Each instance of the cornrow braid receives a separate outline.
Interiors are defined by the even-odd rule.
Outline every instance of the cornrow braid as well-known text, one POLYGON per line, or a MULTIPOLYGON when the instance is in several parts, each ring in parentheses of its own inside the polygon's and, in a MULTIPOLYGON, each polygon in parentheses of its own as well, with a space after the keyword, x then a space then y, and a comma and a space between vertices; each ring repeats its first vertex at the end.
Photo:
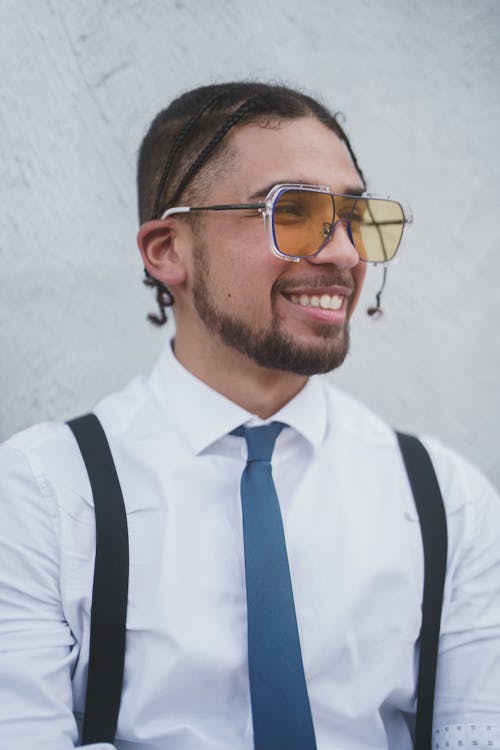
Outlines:
MULTIPOLYGON (((207 160, 212 152, 232 128, 251 111, 262 97, 262 95, 249 98, 233 113, 219 129, 190 166, 183 177, 174 194, 169 201, 168 205, 173 205, 177 200, 189 182, 207 160)), ((218 94, 211 99, 185 124, 177 136, 169 154, 157 191, 152 218, 158 218, 160 198, 166 183, 168 174, 180 147, 195 125, 201 118, 223 95, 218 94)), ((144 283, 148 286, 156 288, 156 300, 160 314, 148 313, 148 320, 159 327, 168 321, 165 309, 173 305, 174 299, 169 289, 161 282, 154 278, 144 267, 144 283)))
POLYGON ((344 142, 347 148, 352 160, 355 167, 358 173, 362 180, 365 191, 367 187, 367 183, 362 170, 360 166, 353 150, 350 142, 347 136, 344 137, 344 142))
POLYGON ((170 150, 165 163, 158 186, 156 195, 153 207, 151 219, 158 218, 161 197, 174 161, 181 146, 194 127, 207 111, 218 101, 223 97, 223 94, 219 93, 207 101, 188 121, 180 130, 170 150))
POLYGON ((173 305, 174 301, 172 294, 162 283, 150 275, 146 268, 144 270, 145 278, 143 283, 151 287, 156 288, 156 300, 160 314, 149 313, 146 318, 152 323, 158 326, 164 325, 167 321, 167 317, 165 309, 173 305))
POLYGON ((362 181, 365 191, 367 187, 367 183, 362 170, 359 165, 357 159, 350 143, 349 139, 345 133, 343 133, 342 139, 345 144, 347 148, 354 165, 362 181))
MULTIPOLYGON (((178 152, 183 143, 199 120, 223 95, 219 93, 211 98, 186 122, 177 135, 173 144, 167 156, 158 185, 151 215, 151 220, 158 217, 160 201, 164 189, 170 172, 178 152)), ((169 289, 163 284, 152 276, 144 266, 144 284, 156 289, 155 296, 159 311, 159 314, 149 313, 147 317, 150 322, 158 326, 160 326, 167 322, 166 308, 173 305, 174 299, 169 289)))
MULTIPOLYGON (((198 122, 209 109, 218 101, 222 98, 223 94, 219 93, 207 101, 188 121, 180 130, 169 152, 160 178, 152 211, 151 219, 158 219, 160 200, 170 172, 179 150, 185 140, 198 122)), ((167 322, 167 315, 165 310, 173 305, 174 299, 170 291, 163 283, 156 279, 144 267, 144 278, 143 283, 148 286, 156 289, 155 295, 158 308, 160 314, 149 313, 146 318, 155 325, 160 326, 167 322)))
POLYGON ((174 205, 192 178, 200 169, 207 160, 211 153, 233 127, 241 120, 257 105, 264 95, 260 94, 249 98, 231 115, 210 140, 187 170, 169 202, 169 206, 174 205))

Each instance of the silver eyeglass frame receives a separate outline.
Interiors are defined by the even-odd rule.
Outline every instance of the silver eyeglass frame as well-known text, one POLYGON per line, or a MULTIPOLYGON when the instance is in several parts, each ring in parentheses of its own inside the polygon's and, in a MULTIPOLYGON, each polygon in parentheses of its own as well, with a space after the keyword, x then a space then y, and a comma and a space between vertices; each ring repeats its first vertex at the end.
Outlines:
POLYGON ((389 196, 364 192, 358 195, 335 193, 327 186, 296 183, 280 183, 273 186, 266 196, 264 201, 241 204, 219 204, 199 207, 187 206, 174 207, 166 209, 159 219, 163 220, 173 215, 195 212, 216 211, 254 210, 259 212, 263 219, 269 246, 274 255, 283 260, 295 262, 318 256, 331 239, 336 226, 340 222, 347 226, 349 237, 353 245, 349 220, 340 218, 333 222, 324 242, 315 253, 300 257, 287 255, 280 250, 276 242, 273 223, 273 207, 281 195, 288 190, 301 190, 320 193, 332 196, 335 206, 335 197, 357 199, 368 199, 390 201, 399 205, 404 217, 401 236, 397 249, 389 260, 376 261, 365 259, 358 254, 361 261, 374 265, 388 266, 400 257, 400 250, 406 235, 405 228, 413 222, 413 217, 409 206, 403 201, 394 199, 389 196))

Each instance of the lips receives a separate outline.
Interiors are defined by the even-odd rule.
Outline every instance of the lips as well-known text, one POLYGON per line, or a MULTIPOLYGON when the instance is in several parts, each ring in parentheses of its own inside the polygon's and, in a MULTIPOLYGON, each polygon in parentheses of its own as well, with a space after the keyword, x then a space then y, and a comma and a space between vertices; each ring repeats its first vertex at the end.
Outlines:
POLYGON ((330 273, 324 270, 320 274, 304 274, 295 278, 287 277, 280 278, 275 285, 275 292, 281 295, 288 304, 289 313, 294 307, 297 312, 299 320, 307 320, 336 325, 345 322, 349 308, 349 298, 354 294, 354 280, 351 274, 338 269, 330 273))

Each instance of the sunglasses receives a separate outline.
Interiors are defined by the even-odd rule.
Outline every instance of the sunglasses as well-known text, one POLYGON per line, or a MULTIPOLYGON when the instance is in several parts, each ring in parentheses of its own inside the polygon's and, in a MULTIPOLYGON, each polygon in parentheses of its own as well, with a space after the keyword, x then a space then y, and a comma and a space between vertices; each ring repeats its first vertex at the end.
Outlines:
POLYGON ((412 219, 408 210, 401 202, 365 193, 358 196, 332 193, 327 187, 289 183, 275 185, 262 202, 242 204, 227 204, 197 207, 175 207, 167 209, 162 215, 161 220, 178 213, 209 211, 257 211, 262 215, 271 249, 276 256, 291 261, 317 256, 329 242, 338 223, 343 223, 349 237, 361 260, 375 264, 393 261, 400 246, 405 225, 411 223, 412 219))

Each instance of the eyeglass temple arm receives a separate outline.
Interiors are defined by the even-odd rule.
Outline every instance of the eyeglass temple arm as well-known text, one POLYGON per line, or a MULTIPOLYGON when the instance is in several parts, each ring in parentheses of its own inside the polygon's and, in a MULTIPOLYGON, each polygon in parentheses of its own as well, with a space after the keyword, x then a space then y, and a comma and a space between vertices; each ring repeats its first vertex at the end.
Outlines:
POLYGON ((243 210, 257 210, 266 208, 266 203, 262 202, 257 203, 235 204, 225 204, 197 207, 175 207, 167 209, 161 216, 162 219, 166 218, 171 215, 182 213, 205 211, 243 210))

